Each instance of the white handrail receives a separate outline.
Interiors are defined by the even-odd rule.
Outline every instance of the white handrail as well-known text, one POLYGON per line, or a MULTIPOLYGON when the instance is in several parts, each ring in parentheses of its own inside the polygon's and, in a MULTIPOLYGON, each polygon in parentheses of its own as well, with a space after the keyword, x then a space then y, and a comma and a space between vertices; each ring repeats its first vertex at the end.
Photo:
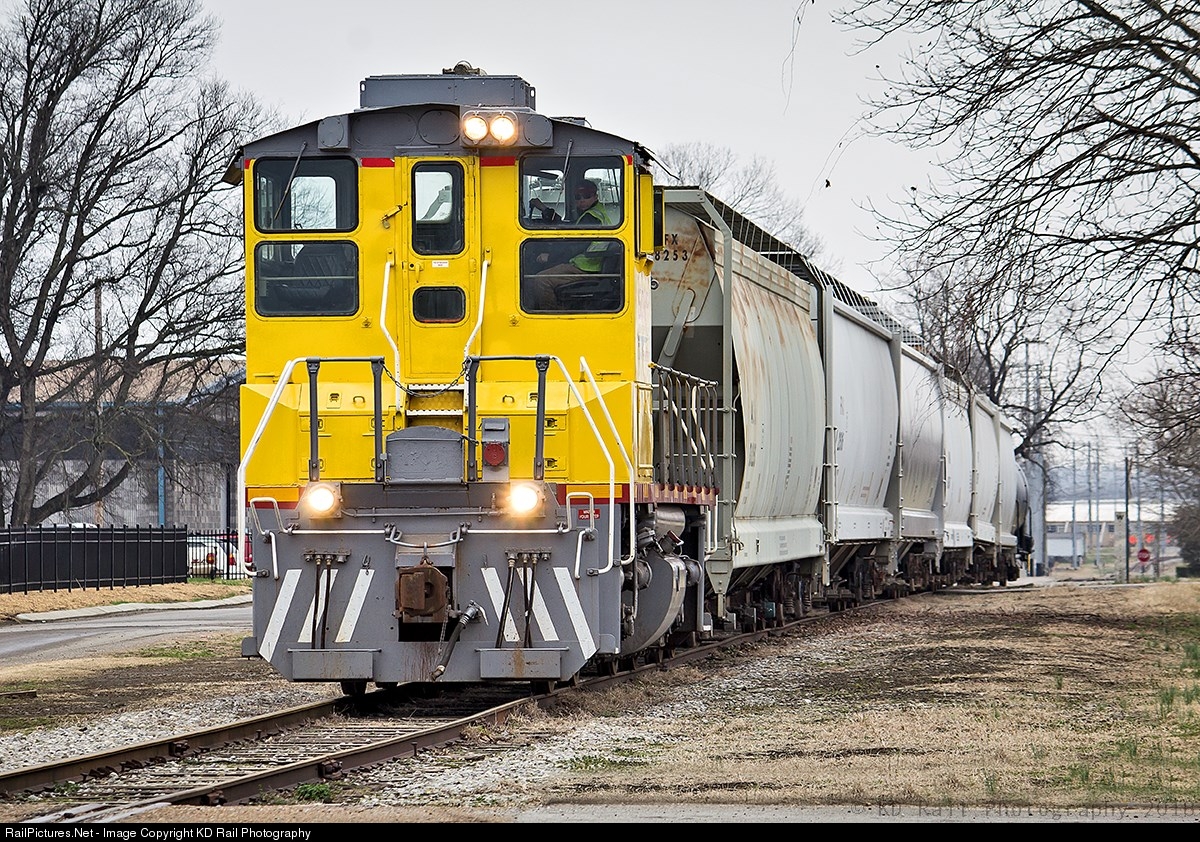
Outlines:
MULTIPOLYGON (((629 485, 630 511, 629 524, 630 552, 628 556, 622 558, 622 565, 629 563, 633 558, 637 548, 636 539, 636 524, 633 515, 633 500, 635 481, 634 467, 593 375, 584 357, 580 356, 580 366, 596 394, 597 400, 613 434, 626 466, 629 477, 629 485)), ((610 556, 609 567, 600 572, 607 572, 611 567, 611 535, 614 529, 610 528, 610 556)), ((610 484, 610 506, 616 507, 613 497, 613 490, 610 484)))
POLYGON ((488 268, 490 264, 490 260, 484 260, 481 269, 481 280, 477 306, 478 310, 477 319, 472 331, 465 344, 463 352, 464 360, 470 355, 470 348, 481 328, 483 318, 488 268))
POLYGON ((393 262, 390 260, 385 262, 379 321, 380 328, 393 351, 393 381, 395 385, 394 405, 398 411, 401 407, 400 388, 399 349, 387 327, 386 319, 388 300, 388 289, 393 262))
MULTIPOLYGON (((571 506, 572 500, 582 498, 587 500, 588 519, 591 519, 595 508, 594 497, 590 492, 570 492, 565 495, 565 503, 568 508, 568 518, 567 525, 569 530, 576 528, 573 519, 571 506)), ((574 568, 575 578, 579 579, 579 571, 581 562, 583 538, 588 531, 595 532, 594 527, 579 528, 576 554, 574 568)))
MULTIPOLYGON (((589 425, 605 459, 609 467, 609 498, 611 506, 615 495, 615 464, 594 420, 574 382, 561 359, 556 356, 551 356, 559 368, 572 394, 578 402, 580 409, 589 425)), ((614 552, 614 540, 615 530, 611 528, 608 531, 608 557, 606 567, 597 571, 597 575, 605 573, 612 569, 614 552)))
MULTIPOLYGON (((558 367, 568 388, 578 403, 579 407, 593 434, 609 467, 609 503, 615 498, 615 465, 608 448, 582 396, 561 359, 553 355, 538 355, 554 362, 558 367)), ((609 528, 608 545, 608 564, 602 569, 595 572, 595 576, 610 571, 613 564, 615 530, 609 528)), ((517 357, 501 356, 492 357, 480 356, 476 358, 478 362, 512 359, 534 359, 533 357, 521 356, 517 357)), ((600 404, 604 407, 602 398, 600 404)))
POLYGON ((245 481, 247 465, 254 453, 272 413, 281 398, 283 390, 289 385, 292 371, 297 364, 306 361, 307 357, 297 357, 287 363, 276 384, 275 388, 261 417, 238 468, 237 477, 237 496, 238 552, 239 566, 244 567, 246 512, 246 488, 245 481))

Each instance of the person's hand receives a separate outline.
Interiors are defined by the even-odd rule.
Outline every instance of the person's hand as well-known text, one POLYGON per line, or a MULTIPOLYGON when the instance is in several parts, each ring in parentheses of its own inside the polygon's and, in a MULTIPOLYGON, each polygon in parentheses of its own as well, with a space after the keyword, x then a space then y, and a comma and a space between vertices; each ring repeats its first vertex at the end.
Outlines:
POLYGON ((536 260, 537 263, 542 264, 547 263, 549 257, 548 253, 541 253, 537 255, 536 260))

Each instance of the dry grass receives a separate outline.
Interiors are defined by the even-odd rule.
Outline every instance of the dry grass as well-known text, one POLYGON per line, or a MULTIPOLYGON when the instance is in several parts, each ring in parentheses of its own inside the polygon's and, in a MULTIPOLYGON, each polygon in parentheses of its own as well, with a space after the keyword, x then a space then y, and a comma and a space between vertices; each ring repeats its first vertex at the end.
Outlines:
POLYGON ((611 754, 599 753, 554 787, 554 797, 639 801, 678 798, 716 802, 995 805, 1200 804, 1200 582, 1149 586, 1097 587, 1069 586, 959 595, 937 594, 876 606, 867 616, 829 618, 814 632, 760 645, 738 661, 662 676, 643 686, 599 695, 587 703, 588 712, 640 710, 625 720, 630 734, 643 734, 638 766, 627 762, 632 743, 611 754))
POLYGON ((193 581, 186 583, 167 584, 139 587, 125 587, 86 589, 79 588, 7 594, 0 593, 0 621, 11 621, 19 614, 132 603, 159 603, 219 599, 250 592, 250 579, 235 580, 193 581))

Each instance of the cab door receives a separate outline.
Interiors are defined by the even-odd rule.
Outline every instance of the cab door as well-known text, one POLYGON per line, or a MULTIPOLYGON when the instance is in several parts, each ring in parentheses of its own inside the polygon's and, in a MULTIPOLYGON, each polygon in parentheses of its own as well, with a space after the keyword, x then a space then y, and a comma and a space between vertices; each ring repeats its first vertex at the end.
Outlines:
POLYGON ((397 194, 407 197, 404 208, 405 224, 398 226, 396 248, 399 277, 397 322, 403 335, 401 377, 405 384, 442 384, 452 382, 462 370, 463 349, 472 330, 479 282, 477 214, 475 204, 477 177, 475 158, 405 159, 406 166, 397 167, 397 194))

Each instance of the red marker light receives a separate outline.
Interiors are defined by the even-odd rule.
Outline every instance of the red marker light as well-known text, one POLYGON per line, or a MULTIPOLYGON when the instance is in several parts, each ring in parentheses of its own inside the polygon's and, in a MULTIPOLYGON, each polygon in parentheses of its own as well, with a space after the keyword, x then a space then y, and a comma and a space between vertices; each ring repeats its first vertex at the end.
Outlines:
POLYGON ((507 449, 505 445, 497 442, 484 443, 482 456, 484 463, 491 467, 497 467, 504 464, 507 459, 507 449))

